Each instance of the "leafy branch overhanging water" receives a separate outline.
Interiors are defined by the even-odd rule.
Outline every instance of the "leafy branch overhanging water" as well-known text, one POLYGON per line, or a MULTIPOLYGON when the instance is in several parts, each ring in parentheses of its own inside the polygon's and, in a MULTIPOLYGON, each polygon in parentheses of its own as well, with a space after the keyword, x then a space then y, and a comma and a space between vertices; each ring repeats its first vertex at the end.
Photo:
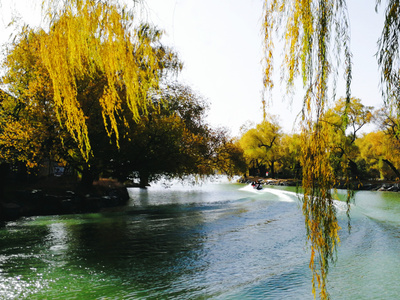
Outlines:
MULTIPOLYGON (((350 103, 351 61, 351 56, 349 41, 349 28, 346 2, 331 0, 320 1, 280 0, 266 0, 264 6, 265 12, 264 27, 265 45, 265 77, 264 81, 266 92, 270 92, 274 84, 272 80, 274 65, 274 39, 277 35, 284 44, 284 56, 282 66, 285 76, 288 94, 294 89, 295 79, 301 77, 305 93, 303 104, 301 127, 302 131, 302 171, 303 203, 302 207, 305 218, 305 225, 311 249, 310 267, 313 275, 312 281, 314 297, 318 286, 320 297, 324 299, 329 298, 326 285, 329 266, 330 262, 334 261, 337 247, 340 241, 338 233, 339 228, 331 190, 337 180, 333 166, 334 158, 329 148, 329 137, 322 121, 328 108, 329 97, 328 92, 328 84, 332 84, 335 91, 338 66, 342 64, 340 57, 344 57, 346 88, 346 103, 350 103)), ((340 165, 344 170, 343 174, 348 174, 346 170, 347 166, 344 159, 340 165)), ((347 198, 348 205, 351 198, 351 192, 347 198)), ((345 114, 343 126, 347 125, 345 114)))

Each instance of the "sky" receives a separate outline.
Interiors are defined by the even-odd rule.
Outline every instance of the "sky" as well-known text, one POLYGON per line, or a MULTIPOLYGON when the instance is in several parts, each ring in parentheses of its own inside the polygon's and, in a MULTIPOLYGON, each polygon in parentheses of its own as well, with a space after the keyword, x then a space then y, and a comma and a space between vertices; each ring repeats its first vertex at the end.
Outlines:
MULTIPOLYGON (((234 136, 239 134, 241 126, 249 122, 260 123, 263 117, 262 108, 263 76, 262 62, 263 56, 263 40, 261 28, 263 13, 263 0, 144 0, 144 7, 141 11, 141 17, 157 26, 165 31, 163 42, 173 47, 185 65, 178 79, 189 86, 200 95, 207 100, 210 106, 207 119, 213 127, 227 127, 234 136)), ((382 7, 377 15, 375 11, 375 1, 355 0, 348 0, 351 34, 351 47, 353 54, 353 69, 352 96, 360 98, 364 105, 379 107, 383 104, 379 87, 379 72, 375 56, 377 49, 377 41, 381 33, 383 21, 382 7)), ((300 86, 291 100, 284 96, 284 88, 279 85, 279 70, 276 71, 275 87, 272 96, 272 101, 267 108, 268 113, 279 116, 279 122, 285 132, 291 133, 297 116, 301 109, 303 92, 300 86)), ((33 1, 23 0, 0 0, 0 43, 5 43, 11 32, 4 29, 10 19, 10 7, 19 12, 23 20, 36 25, 40 24, 40 0, 33 1)), ((344 95, 343 83, 338 86, 337 97, 344 95)))

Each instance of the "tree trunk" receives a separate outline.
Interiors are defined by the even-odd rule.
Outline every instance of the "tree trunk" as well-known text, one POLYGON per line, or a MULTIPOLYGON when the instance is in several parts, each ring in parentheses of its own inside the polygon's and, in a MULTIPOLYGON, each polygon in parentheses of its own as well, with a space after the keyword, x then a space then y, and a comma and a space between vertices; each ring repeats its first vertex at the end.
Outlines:
POLYGON ((275 172, 274 165, 275 161, 271 161, 270 166, 270 170, 271 176, 269 177, 274 178, 275 178, 275 172))
POLYGON ((349 162, 348 164, 350 171, 351 177, 352 179, 356 179, 359 178, 359 173, 358 168, 356 163, 350 159, 349 158, 349 162))
POLYGON ((399 172, 396 168, 390 161, 386 159, 382 159, 382 161, 386 163, 392 170, 396 175, 397 178, 400 178, 400 174, 399 172))
POLYGON ((298 160, 295 164, 294 171, 293 169, 294 178, 298 179, 302 179, 302 167, 300 162, 298 160))
POLYGON ((26 183, 28 180, 28 170, 25 163, 19 162, 17 164, 17 170, 16 179, 18 183, 26 183))
POLYGON ((0 166, 0 199, 4 199, 4 189, 7 183, 6 182, 9 172, 9 165, 5 163, 1 163, 0 166))
POLYGON ((259 165, 259 173, 258 175, 262 177, 265 177, 266 175, 266 170, 267 172, 266 167, 265 165, 259 165))
POLYGON ((145 171, 140 171, 139 174, 140 182, 139 184, 140 188, 147 188, 145 187, 150 186, 149 183, 149 173, 145 171))
POLYGON ((81 182, 82 186, 86 188, 89 188, 93 186, 93 183, 97 177, 95 173, 92 169, 85 169, 82 171, 82 175, 81 182))

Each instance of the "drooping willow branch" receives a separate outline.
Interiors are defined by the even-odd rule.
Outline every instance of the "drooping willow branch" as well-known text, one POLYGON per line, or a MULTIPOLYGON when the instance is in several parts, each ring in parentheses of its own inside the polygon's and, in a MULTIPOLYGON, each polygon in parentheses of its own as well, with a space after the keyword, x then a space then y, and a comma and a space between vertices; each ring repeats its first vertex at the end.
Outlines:
POLYGON ((41 58, 48 71, 54 93, 54 102, 60 123, 65 126, 80 147, 83 158, 88 159, 91 149, 85 115, 77 98, 77 80, 85 77, 90 78, 102 72, 107 82, 99 100, 105 127, 110 136, 114 135, 117 145, 119 139, 118 120, 121 119, 122 101, 125 101, 134 118, 138 119, 140 111, 146 111, 149 102, 147 96, 149 91, 157 87, 160 79, 160 59, 152 44, 154 37, 147 26, 134 28, 134 16, 131 10, 115 1, 73 0, 62 1, 50 0, 43 2, 48 5, 47 15, 50 21, 49 33, 42 38, 40 52, 41 58), (121 91, 124 91, 124 99, 121 99, 121 91))
MULTIPOLYGON (((385 21, 381 36, 378 42, 378 46, 379 46, 377 55, 378 59, 378 64, 381 71, 381 77, 382 93, 386 104, 393 109, 398 115, 400 112, 400 45, 400 0, 388 0, 385 12, 385 21)), ((377 9, 380 4, 381 0, 377 0, 377 9)))
POLYGON ((332 155, 329 150, 327 131, 321 122, 327 110, 329 99, 328 93, 330 84, 335 92, 338 69, 342 64, 341 57, 344 57, 344 64, 346 83, 346 101, 350 103, 351 61, 347 8, 345 2, 340 0, 265 0, 265 12, 264 30, 265 42, 265 74, 264 81, 266 92, 270 92, 274 84, 272 80, 274 65, 274 46, 280 42, 284 45, 284 55, 282 67, 288 94, 294 89, 296 78, 301 77, 305 93, 303 101, 302 126, 302 160, 303 178, 302 182, 303 190, 303 210, 308 239, 311 245, 311 256, 310 265, 313 275, 313 293, 318 285, 320 292, 320 297, 324 299, 329 297, 326 288, 326 284, 329 262, 334 261, 336 249, 339 242, 338 232, 339 228, 331 191, 337 179, 332 165, 332 155), (276 37, 281 40, 276 44, 276 37))

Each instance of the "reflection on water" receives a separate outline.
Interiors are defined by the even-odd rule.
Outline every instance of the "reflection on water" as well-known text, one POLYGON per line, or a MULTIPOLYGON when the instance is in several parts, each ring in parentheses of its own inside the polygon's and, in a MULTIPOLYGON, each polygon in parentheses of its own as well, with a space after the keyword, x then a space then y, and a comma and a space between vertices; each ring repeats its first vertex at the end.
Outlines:
MULTIPOLYGON (((131 203, 123 210, 99 214, 40 217, 28 218, 9 223, 0 232, 0 299, 147 299, 313 299, 311 292, 311 275, 308 268, 309 252, 306 245, 304 223, 296 195, 290 190, 266 189, 258 191, 244 185, 230 184, 209 184, 199 187, 178 186, 167 189, 155 186, 147 190, 130 189, 131 203)), ((338 253, 338 263, 330 269, 329 282, 332 299, 389 299, 400 292, 396 282, 400 279, 397 269, 399 261, 400 232, 392 222, 396 219, 397 200, 373 199, 376 194, 359 193, 352 211, 352 232, 341 231, 342 244, 338 253), (387 222, 366 213, 377 208, 384 211, 385 205, 394 206, 388 215, 391 221, 387 222)), ((338 213, 342 228, 346 227, 347 221, 344 211, 338 213)), ((384 218, 384 212, 380 212, 380 217, 384 218)))

